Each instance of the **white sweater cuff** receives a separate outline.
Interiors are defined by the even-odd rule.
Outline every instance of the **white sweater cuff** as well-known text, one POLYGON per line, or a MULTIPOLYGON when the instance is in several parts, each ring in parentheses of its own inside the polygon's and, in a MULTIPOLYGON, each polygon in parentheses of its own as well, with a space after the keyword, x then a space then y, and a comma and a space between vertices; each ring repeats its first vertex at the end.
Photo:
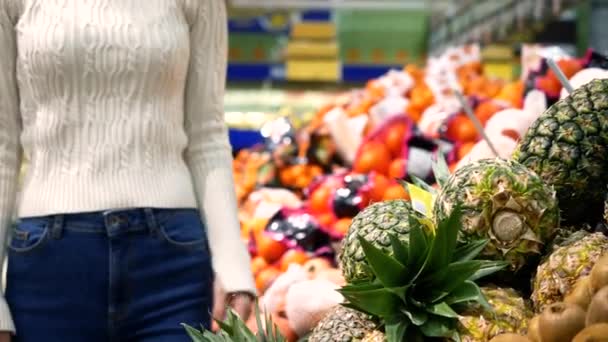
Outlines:
POLYGON ((0 297, 0 331, 4 332, 9 331, 7 332, 15 333, 15 328, 11 315, 9 308, 6 301, 4 297, 0 297))

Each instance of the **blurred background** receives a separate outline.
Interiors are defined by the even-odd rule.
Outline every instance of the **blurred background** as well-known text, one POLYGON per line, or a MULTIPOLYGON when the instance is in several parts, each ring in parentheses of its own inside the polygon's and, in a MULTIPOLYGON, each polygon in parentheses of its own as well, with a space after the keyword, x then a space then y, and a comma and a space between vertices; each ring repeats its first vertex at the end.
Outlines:
POLYGON ((484 63, 484 71, 489 76, 510 80, 519 77, 521 69, 522 48, 533 45, 558 47, 569 55, 583 55, 589 47, 602 51, 608 50, 608 35, 602 34, 606 27, 601 18, 608 14, 608 1, 598 0, 493 0, 489 1, 403 0, 229 0, 230 30, 229 72, 226 104, 231 126, 258 126, 269 117, 295 110, 304 121, 311 110, 316 110, 338 92, 362 84, 394 68, 400 69, 407 64, 425 65, 428 57, 437 56, 448 48, 470 43, 479 44, 484 63), (243 111, 255 112, 245 118, 238 114, 243 111))

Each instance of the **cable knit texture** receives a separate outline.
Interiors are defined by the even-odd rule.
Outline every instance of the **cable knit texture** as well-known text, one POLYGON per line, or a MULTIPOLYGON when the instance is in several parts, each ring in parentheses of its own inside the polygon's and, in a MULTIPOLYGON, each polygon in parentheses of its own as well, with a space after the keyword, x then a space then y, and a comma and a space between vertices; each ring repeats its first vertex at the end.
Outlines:
MULTIPOLYGON (((3 247, 16 203, 18 216, 25 217, 139 207, 174 208, 199 207, 206 221, 216 273, 227 291, 256 291, 249 269, 249 256, 240 239, 231 163, 231 151, 223 115, 223 94, 225 83, 227 36, 225 3, 220 0, 0 0, 0 233, 3 247), (28 165, 19 200, 15 201, 22 151, 28 165)), ((2 300, 0 304, 0 330, 14 330, 6 303, 2 300)))

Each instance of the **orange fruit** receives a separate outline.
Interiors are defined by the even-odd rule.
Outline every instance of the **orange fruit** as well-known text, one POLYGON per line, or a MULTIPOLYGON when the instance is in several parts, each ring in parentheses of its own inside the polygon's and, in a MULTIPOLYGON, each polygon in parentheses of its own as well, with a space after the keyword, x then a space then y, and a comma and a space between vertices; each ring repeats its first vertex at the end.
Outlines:
POLYGON ((253 272, 254 276, 267 267, 268 267, 268 264, 264 258, 260 256, 259 256, 252 258, 251 264, 252 274, 253 272))
POLYGON ((312 213, 325 213, 331 211, 331 198, 332 192, 329 186, 325 186, 321 185, 314 190, 311 195, 309 199, 309 203, 310 207, 312 213))
POLYGON ((335 217, 333 213, 329 212, 325 213, 323 213, 319 215, 315 216, 319 224, 323 226, 328 227, 332 225, 335 220, 335 217))
POLYGON ((337 234, 344 236, 346 235, 349 229, 352 219, 350 218, 342 218, 340 219, 334 223, 333 227, 333 231, 337 234))
POLYGON ((279 262, 279 267, 282 272, 286 272, 291 264, 296 264, 303 265, 309 260, 309 256, 304 252, 300 250, 292 249, 284 253, 279 262))
POLYGON ((466 156, 471 150, 475 145, 477 143, 471 142, 466 142, 459 147, 457 151, 457 159, 460 160, 466 156))
POLYGON ((385 138, 385 143, 393 157, 398 157, 403 149, 405 135, 407 130, 406 124, 399 123, 388 127, 385 138))
POLYGON ((475 116, 480 120, 481 124, 485 126, 486 122, 497 112, 503 108, 493 101, 484 101, 478 105, 475 109, 475 116))
POLYGON ((449 123, 447 131, 447 136, 451 139, 455 141, 464 142, 476 141, 478 137, 478 133, 473 122, 467 117, 463 115, 459 115, 452 119, 449 123))
POLYGON ((282 184, 289 185, 293 184, 296 178, 296 176, 294 173, 292 168, 288 167, 284 168, 279 171, 279 178, 282 184))
POLYGON ((403 178, 404 175, 406 171, 406 159, 402 158, 398 158, 398 159, 393 160, 390 165, 388 174, 390 179, 398 179, 403 178))
POLYGON ((387 188, 390 184, 389 179, 385 176, 381 174, 375 174, 372 179, 370 185, 371 183, 371 190, 369 196, 372 202, 376 202, 381 201, 387 188))
POLYGON ((280 270, 275 267, 267 267, 258 273, 255 279, 256 283, 256 287, 260 293, 265 292, 268 288, 281 274, 280 270))
POLYGON ((286 252, 287 248, 284 244, 270 237, 263 232, 259 232, 255 237, 256 246, 258 255, 265 259, 268 263, 272 263, 280 259, 282 255, 286 252))
POLYGON ((374 171, 384 174, 387 174, 390 164, 391 156, 389 151, 385 145, 378 142, 373 142, 373 141, 366 144, 355 162, 354 171, 358 173, 367 173, 374 171))
POLYGON ((409 199, 409 195, 406 191, 402 186, 398 184, 395 184, 388 187, 384 195, 383 200, 387 200, 402 199, 406 200, 409 199))

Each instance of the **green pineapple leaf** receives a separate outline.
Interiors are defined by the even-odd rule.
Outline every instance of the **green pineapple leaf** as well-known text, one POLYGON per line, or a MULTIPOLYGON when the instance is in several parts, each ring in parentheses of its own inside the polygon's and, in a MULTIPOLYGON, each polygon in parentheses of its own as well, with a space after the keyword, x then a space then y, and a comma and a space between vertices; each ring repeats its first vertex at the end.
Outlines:
POLYGON ((405 301, 407 293, 410 287, 410 285, 406 285, 404 286, 389 288, 387 288, 389 291, 396 295, 403 301, 405 301))
POLYGON ((482 261, 472 260, 471 261, 457 262, 447 266, 446 270, 441 271, 422 282, 423 286, 430 289, 427 293, 426 299, 431 303, 435 303, 450 293, 461 284, 472 276, 479 268, 482 261))
POLYGON ((497 272, 504 269, 509 266, 509 263, 505 261, 482 261, 479 269, 468 279, 474 281, 482 278, 497 272))
POLYGON ((403 284, 403 280, 407 274, 405 266, 394 258, 388 255, 381 250, 377 248, 362 237, 359 237, 359 241, 364 252, 366 258, 376 278, 386 287, 395 287, 403 284))
MULTIPOLYGON (((428 245, 427 244, 427 237, 419 222, 411 222, 411 226, 409 239, 410 239, 409 243, 408 264, 407 268, 409 273, 411 274, 410 278, 410 282, 415 281, 419 273, 423 266, 427 256, 428 245)), ((411 220, 415 220, 415 218, 411 218, 411 220)))
POLYGON ((460 223, 462 215, 460 207, 457 205, 450 215, 447 220, 441 221, 438 225, 435 237, 432 242, 424 267, 421 271, 422 275, 426 270, 440 270, 445 268, 451 260, 457 243, 457 236, 460 229, 460 223))
POLYGON ((385 326, 386 339, 389 341, 404 341, 408 327, 410 326, 410 322, 404 320, 403 316, 399 315, 390 319, 386 319, 385 326))
POLYGON ((410 321, 410 322, 416 326, 420 326, 426 323, 428 319, 428 313, 418 308, 410 307, 406 307, 408 308, 402 308, 401 311, 410 321))
POLYGON ((445 298, 445 302, 450 305, 455 304, 478 301, 477 300, 481 294, 482 295, 481 291, 477 284, 472 281, 465 281, 456 288, 445 298))
POLYGON ((398 313, 400 298, 385 288, 368 290, 358 291, 345 291, 341 288, 340 292, 352 305, 363 308, 367 312, 378 317, 391 317, 396 311, 398 313))
POLYGON ((394 236, 389 235, 391 252, 374 247, 363 238, 359 241, 375 278, 360 281, 343 287, 340 291, 347 302, 346 306, 376 317, 384 324, 389 342, 407 341, 421 341, 431 338, 453 338, 458 335, 455 330, 457 326, 459 310, 464 309, 463 304, 476 303, 487 308, 489 304, 481 291, 474 281, 478 277, 493 273, 507 265, 503 262, 482 260, 476 260, 477 255, 485 248, 487 241, 477 241, 459 246, 457 241, 461 218, 461 211, 458 205, 449 217, 430 228, 420 221, 416 213, 410 215, 409 242, 400 241, 394 236))
POLYGON ((444 337, 448 338, 453 336, 454 330, 456 325, 453 319, 440 317, 437 317, 437 319, 429 320, 423 325, 419 328, 425 337, 444 337))
POLYGON ((393 234, 389 234, 389 238, 391 243, 391 247, 393 251, 395 258, 403 265, 408 265, 409 244, 407 242, 401 241, 393 234))
POLYGON ((194 342, 199 342, 208 341, 209 339, 205 337, 203 333, 192 327, 186 324, 182 324, 182 325, 186 330, 186 331, 190 337, 194 342))
POLYGON ((466 261, 475 259, 478 255, 482 252, 489 242, 489 239, 483 239, 475 241, 469 243, 458 246, 454 252, 452 259, 454 261, 466 261))
POLYGON ((437 192, 437 190, 423 180, 413 175, 410 175, 411 180, 412 178, 412 183, 417 186, 431 193, 432 194, 436 194, 437 192))
POLYGON ((432 168, 435 179, 439 186, 443 187, 451 175, 445 156, 440 150, 437 154, 436 161, 432 161, 432 168))
POLYGON ((445 302, 441 302, 432 306, 427 309, 427 312, 431 313, 435 315, 450 318, 458 318, 458 314, 446 303, 445 302))

